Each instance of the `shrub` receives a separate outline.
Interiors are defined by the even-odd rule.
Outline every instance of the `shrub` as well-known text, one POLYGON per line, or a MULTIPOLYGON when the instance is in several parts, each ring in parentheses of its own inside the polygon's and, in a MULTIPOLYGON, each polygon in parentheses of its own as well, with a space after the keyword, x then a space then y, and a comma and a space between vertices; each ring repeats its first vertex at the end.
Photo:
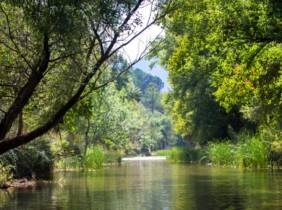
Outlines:
POLYGON ((89 148, 87 151, 87 153, 84 161, 84 165, 85 169, 95 169, 102 168, 105 158, 103 148, 100 146, 96 146, 89 148))
POLYGON ((31 178, 39 178, 48 179, 52 177, 53 167, 53 158, 49 143, 47 140, 40 140, 35 142, 28 144, 23 147, 15 149, 1 156, 1 160, 3 164, 7 166, 7 165, 12 166, 11 171, 15 179, 16 178, 24 178, 22 177, 31 178))
POLYGON ((1 187, 1 186, 11 179, 12 179, 11 167, 9 166, 7 166, 1 162, 0 163, 0 189, 1 187))
POLYGON ((107 163, 112 163, 116 162, 120 163, 122 158, 124 155, 124 153, 122 151, 118 150, 109 150, 105 152, 105 160, 103 160, 107 163))

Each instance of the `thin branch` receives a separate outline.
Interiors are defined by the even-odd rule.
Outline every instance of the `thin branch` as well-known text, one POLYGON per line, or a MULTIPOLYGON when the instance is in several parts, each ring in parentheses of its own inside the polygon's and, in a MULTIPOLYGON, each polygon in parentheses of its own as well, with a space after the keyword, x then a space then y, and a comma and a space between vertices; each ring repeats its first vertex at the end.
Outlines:
POLYGON ((32 73, 25 85, 20 89, 12 104, 10 106, 7 113, 5 115, 1 120, 0 123, 0 142, 4 139, 6 135, 9 131, 18 115, 23 109, 24 107, 32 96, 36 88, 42 79, 44 75, 43 76, 44 73, 48 68, 49 61, 50 57, 50 53, 48 43, 49 39, 47 34, 45 34, 44 37, 43 41, 43 45, 42 60, 40 58, 40 63, 37 65, 39 66, 38 71, 32 71, 32 73))
POLYGON ((141 56, 129 65, 123 70, 121 71, 115 76, 108 80, 102 84, 93 88, 92 90, 97 90, 106 86, 110 83, 111 83, 115 81, 126 72, 130 71, 128 70, 130 69, 137 63, 145 57, 145 54, 141 56))
POLYGON ((64 55, 62 55, 56 58, 52 59, 51 58, 49 62, 54 62, 68 58, 75 55, 79 54, 77 51, 76 53, 72 53, 64 55))
POLYGON ((266 43, 262 43, 260 47, 259 45, 259 48, 255 50, 255 52, 251 54, 247 62, 247 68, 250 68, 253 63, 255 59, 270 42, 264 42, 266 43))
POLYGON ((155 19, 149 24, 133 36, 127 41, 122 44, 112 51, 109 56, 111 56, 121 49, 122 48, 126 46, 135 39, 139 36, 146 30, 153 25, 162 17, 165 17, 163 16, 160 17, 155 19))
POLYGON ((8 15, 0 4, 0 9, 3 13, 5 17, 7 23, 8 29, 9 37, 13 44, 16 49, 17 52, 20 56, 26 63, 31 69, 33 69, 32 65, 30 63, 22 53, 21 53, 19 48, 15 41, 14 42, 13 35, 11 29, 10 21, 8 15))
MULTIPOLYGON (((103 72, 101 69, 99 72, 98 70, 98 73, 93 83, 94 88, 96 84, 100 78, 103 72)), ((90 90, 81 96, 80 99, 81 100, 88 96, 93 90, 93 88, 90 88, 90 90)))
POLYGON ((98 41, 100 49, 102 56, 104 54, 104 50, 103 43, 99 34, 98 33, 97 29, 95 29, 95 27, 92 21, 91 22, 91 26, 93 33, 94 31, 95 37, 98 41))
MULTIPOLYGON (((128 22, 138 9, 144 0, 138 0, 138 1, 135 6, 129 13, 126 17, 123 22, 118 28, 118 29, 114 34, 114 36, 110 44, 105 53, 105 55, 109 55, 112 49, 116 43, 117 39, 118 39, 119 35, 123 28, 128 22)), ((111 54, 113 54, 112 52, 111 54)))
POLYGON ((95 46, 95 40, 91 40, 90 42, 90 46, 87 53, 86 58, 86 63, 88 66, 90 59, 91 55, 95 46))

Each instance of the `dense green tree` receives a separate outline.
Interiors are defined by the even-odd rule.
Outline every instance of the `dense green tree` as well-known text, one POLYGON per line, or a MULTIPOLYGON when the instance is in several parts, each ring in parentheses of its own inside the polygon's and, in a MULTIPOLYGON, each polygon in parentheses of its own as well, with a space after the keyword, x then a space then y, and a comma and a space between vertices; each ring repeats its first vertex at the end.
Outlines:
MULTIPOLYGON (((151 25, 164 16, 166 12, 158 12, 158 8, 171 5, 166 1, 149 1, 156 14, 152 21, 147 24, 142 24, 141 16, 138 11, 145 4, 144 0, 103 1, 99 0, 91 1, 87 0, 71 1, 60 0, 56 1, 6 1, 0 3, 0 35, 1 39, 0 48, 1 55, 0 88, 1 111, 0 120, 0 154, 26 143, 44 134, 64 120, 64 115, 79 101, 84 98, 85 90, 92 91, 103 87, 117 78, 123 72, 117 72, 114 76, 110 73, 107 79, 103 76, 107 65, 111 65, 111 59, 118 55, 118 51, 125 46, 151 25)), ((127 68, 135 62, 126 67, 127 68)))
POLYGON ((145 93, 146 89, 150 86, 149 85, 153 84, 158 91, 159 91, 164 87, 164 83, 163 82, 159 77, 151 75, 151 74, 146 73, 140 69, 136 68, 138 69, 133 69, 135 70, 131 72, 133 79, 134 84, 140 89, 142 93, 145 93))
MULTIPOLYGON (((160 112, 155 108, 152 112, 151 107, 146 106, 139 97, 143 98, 146 94, 141 91, 134 83, 132 74, 128 74, 122 76, 115 82, 93 93, 92 92, 69 111, 64 120, 64 124, 60 126, 58 131, 63 133, 61 141, 55 142, 59 151, 54 152, 61 158, 69 157, 75 155, 83 161, 87 159, 87 151, 95 145, 102 145, 106 151, 111 151, 123 152, 129 154, 143 153, 150 154, 152 150, 163 148, 174 143, 175 138, 169 118, 165 114, 160 112), (136 92, 140 93, 136 99, 136 92)), ((160 97, 153 99, 160 105, 160 97)), ((160 90, 155 89, 155 94, 160 95, 160 90)), ((121 59, 120 64, 125 62, 121 59)), ((143 72, 144 75, 148 74, 143 72)))
POLYGON ((259 1, 252 0, 242 1, 204 0, 196 1, 192 0, 186 1, 179 0, 180 7, 173 12, 163 23, 166 30, 165 38, 160 42, 158 55, 162 64, 169 70, 169 79, 174 91, 164 100, 174 120, 176 128, 182 135, 203 142, 216 138, 232 137, 233 131, 237 132, 244 128, 255 128, 255 125, 270 124, 276 125, 281 124, 281 97, 282 93, 281 80, 281 32, 281 12, 282 4, 276 1, 259 1))

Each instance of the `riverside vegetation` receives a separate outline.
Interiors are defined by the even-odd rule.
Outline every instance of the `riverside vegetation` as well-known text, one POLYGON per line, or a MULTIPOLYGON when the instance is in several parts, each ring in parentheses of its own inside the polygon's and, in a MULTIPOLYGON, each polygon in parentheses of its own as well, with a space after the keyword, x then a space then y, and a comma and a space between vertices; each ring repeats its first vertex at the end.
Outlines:
POLYGON ((12 178, 51 178, 54 168, 91 170, 99 168, 106 164, 120 161, 122 156, 150 155, 157 150, 156 154, 169 156, 173 161, 181 161, 207 163, 211 162, 215 165, 258 168, 277 167, 282 166, 282 48, 281 44, 282 2, 274 0, 255 1, 195 0, 115 1, 88 0, 70 1, 1 1, 0 6, 0 113, 0 184, 12 178), (160 78, 134 68, 134 64, 145 57, 145 53, 132 62, 127 61, 119 50, 136 38, 131 36, 149 28, 154 23, 160 24, 165 29, 165 35, 151 42, 146 51, 148 59, 158 62, 168 71, 171 90, 165 93, 161 91, 164 85, 160 78), (153 20, 144 22, 139 11, 149 1, 153 15, 153 20))
POLYGON ((259 168, 263 169, 270 168, 282 168, 282 144, 280 140, 266 140, 269 139, 265 136, 245 134, 238 136, 236 144, 230 140, 222 140, 218 141, 214 140, 207 145, 201 148, 196 149, 196 148, 175 147, 171 149, 155 151, 153 155, 160 155, 168 157, 169 160, 173 162, 193 163, 200 164, 208 164, 210 163, 217 166, 229 166, 241 168, 259 168))
MULTIPOLYGON (((166 111, 172 118, 176 132, 189 142, 189 146, 196 148, 203 148, 209 160, 216 165, 231 165, 239 167, 256 167, 264 168, 268 166, 281 166, 282 153, 281 149, 282 141, 282 48, 281 44, 282 2, 273 0, 261 1, 250 0, 244 1, 204 0, 176 0, 181 5, 162 21, 165 32, 164 40, 154 42, 159 50, 155 53, 151 53, 151 57, 158 58, 160 62, 169 72, 169 81, 172 87, 172 91, 166 94, 163 99, 166 111)), ((169 152, 172 157, 176 153, 182 153, 183 149, 178 150, 173 149, 169 152)), ((188 155, 179 155, 185 159, 192 160, 188 155)))
POLYGON ((102 168, 105 164, 120 163, 122 156, 144 155, 148 155, 154 150, 164 148, 175 143, 177 138, 172 129, 169 117, 164 114, 161 102, 161 90, 163 86, 161 79, 144 72, 139 69, 133 69, 132 71, 118 79, 117 82, 96 93, 80 103, 69 112, 65 118, 65 123, 52 132, 36 142, 27 145, 21 148, 13 150, 1 156, 1 167, 3 171, 8 172, 3 174, 2 182, 13 177, 4 175, 12 174, 14 178, 19 178, 23 177, 44 179, 51 178, 53 169, 76 170, 92 170, 102 168))
POLYGON ((122 154, 150 154, 152 149, 165 147, 169 142, 175 138, 169 117, 163 111, 160 101, 163 84, 161 80, 133 67, 138 61, 144 58, 147 52, 154 50, 149 45, 130 62, 125 59, 122 49, 137 37, 133 34, 140 34, 152 25, 160 20, 174 8, 172 1, 153 1, 147 2, 143 0, 131 1, 126 0, 118 1, 61 0, 57 1, 13 1, 7 0, 0 3, 0 113, 0 140, 1 170, 8 174, 1 176, 1 183, 11 177, 16 178, 24 177, 31 178, 51 178, 54 167, 78 168, 87 170, 101 167, 104 162, 111 162, 116 159, 120 160, 122 154), (138 11, 147 6, 151 13, 150 20, 144 21, 138 11))

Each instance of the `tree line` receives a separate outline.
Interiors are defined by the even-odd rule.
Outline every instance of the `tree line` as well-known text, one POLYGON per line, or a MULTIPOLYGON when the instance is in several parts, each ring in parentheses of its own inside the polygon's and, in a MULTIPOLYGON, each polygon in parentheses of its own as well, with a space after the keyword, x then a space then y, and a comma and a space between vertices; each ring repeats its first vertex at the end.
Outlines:
MULTIPOLYGON (((266 129, 275 136, 281 136, 282 91, 281 62, 282 55, 281 40, 282 6, 281 2, 273 0, 261 1, 250 0, 244 1, 203 0, 197 1, 191 0, 185 1, 177 0, 180 6, 162 21, 165 29, 165 37, 160 44, 158 53, 152 53, 151 57, 158 57, 163 65, 169 71, 169 80, 173 90, 166 97, 167 110, 173 118, 176 129, 183 137, 201 145, 207 145, 209 141, 229 139, 236 141, 236 137, 239 133, 246 132, 254 134, 266 129)), ((276 137, 271 140, 280 139, 276 137)))

